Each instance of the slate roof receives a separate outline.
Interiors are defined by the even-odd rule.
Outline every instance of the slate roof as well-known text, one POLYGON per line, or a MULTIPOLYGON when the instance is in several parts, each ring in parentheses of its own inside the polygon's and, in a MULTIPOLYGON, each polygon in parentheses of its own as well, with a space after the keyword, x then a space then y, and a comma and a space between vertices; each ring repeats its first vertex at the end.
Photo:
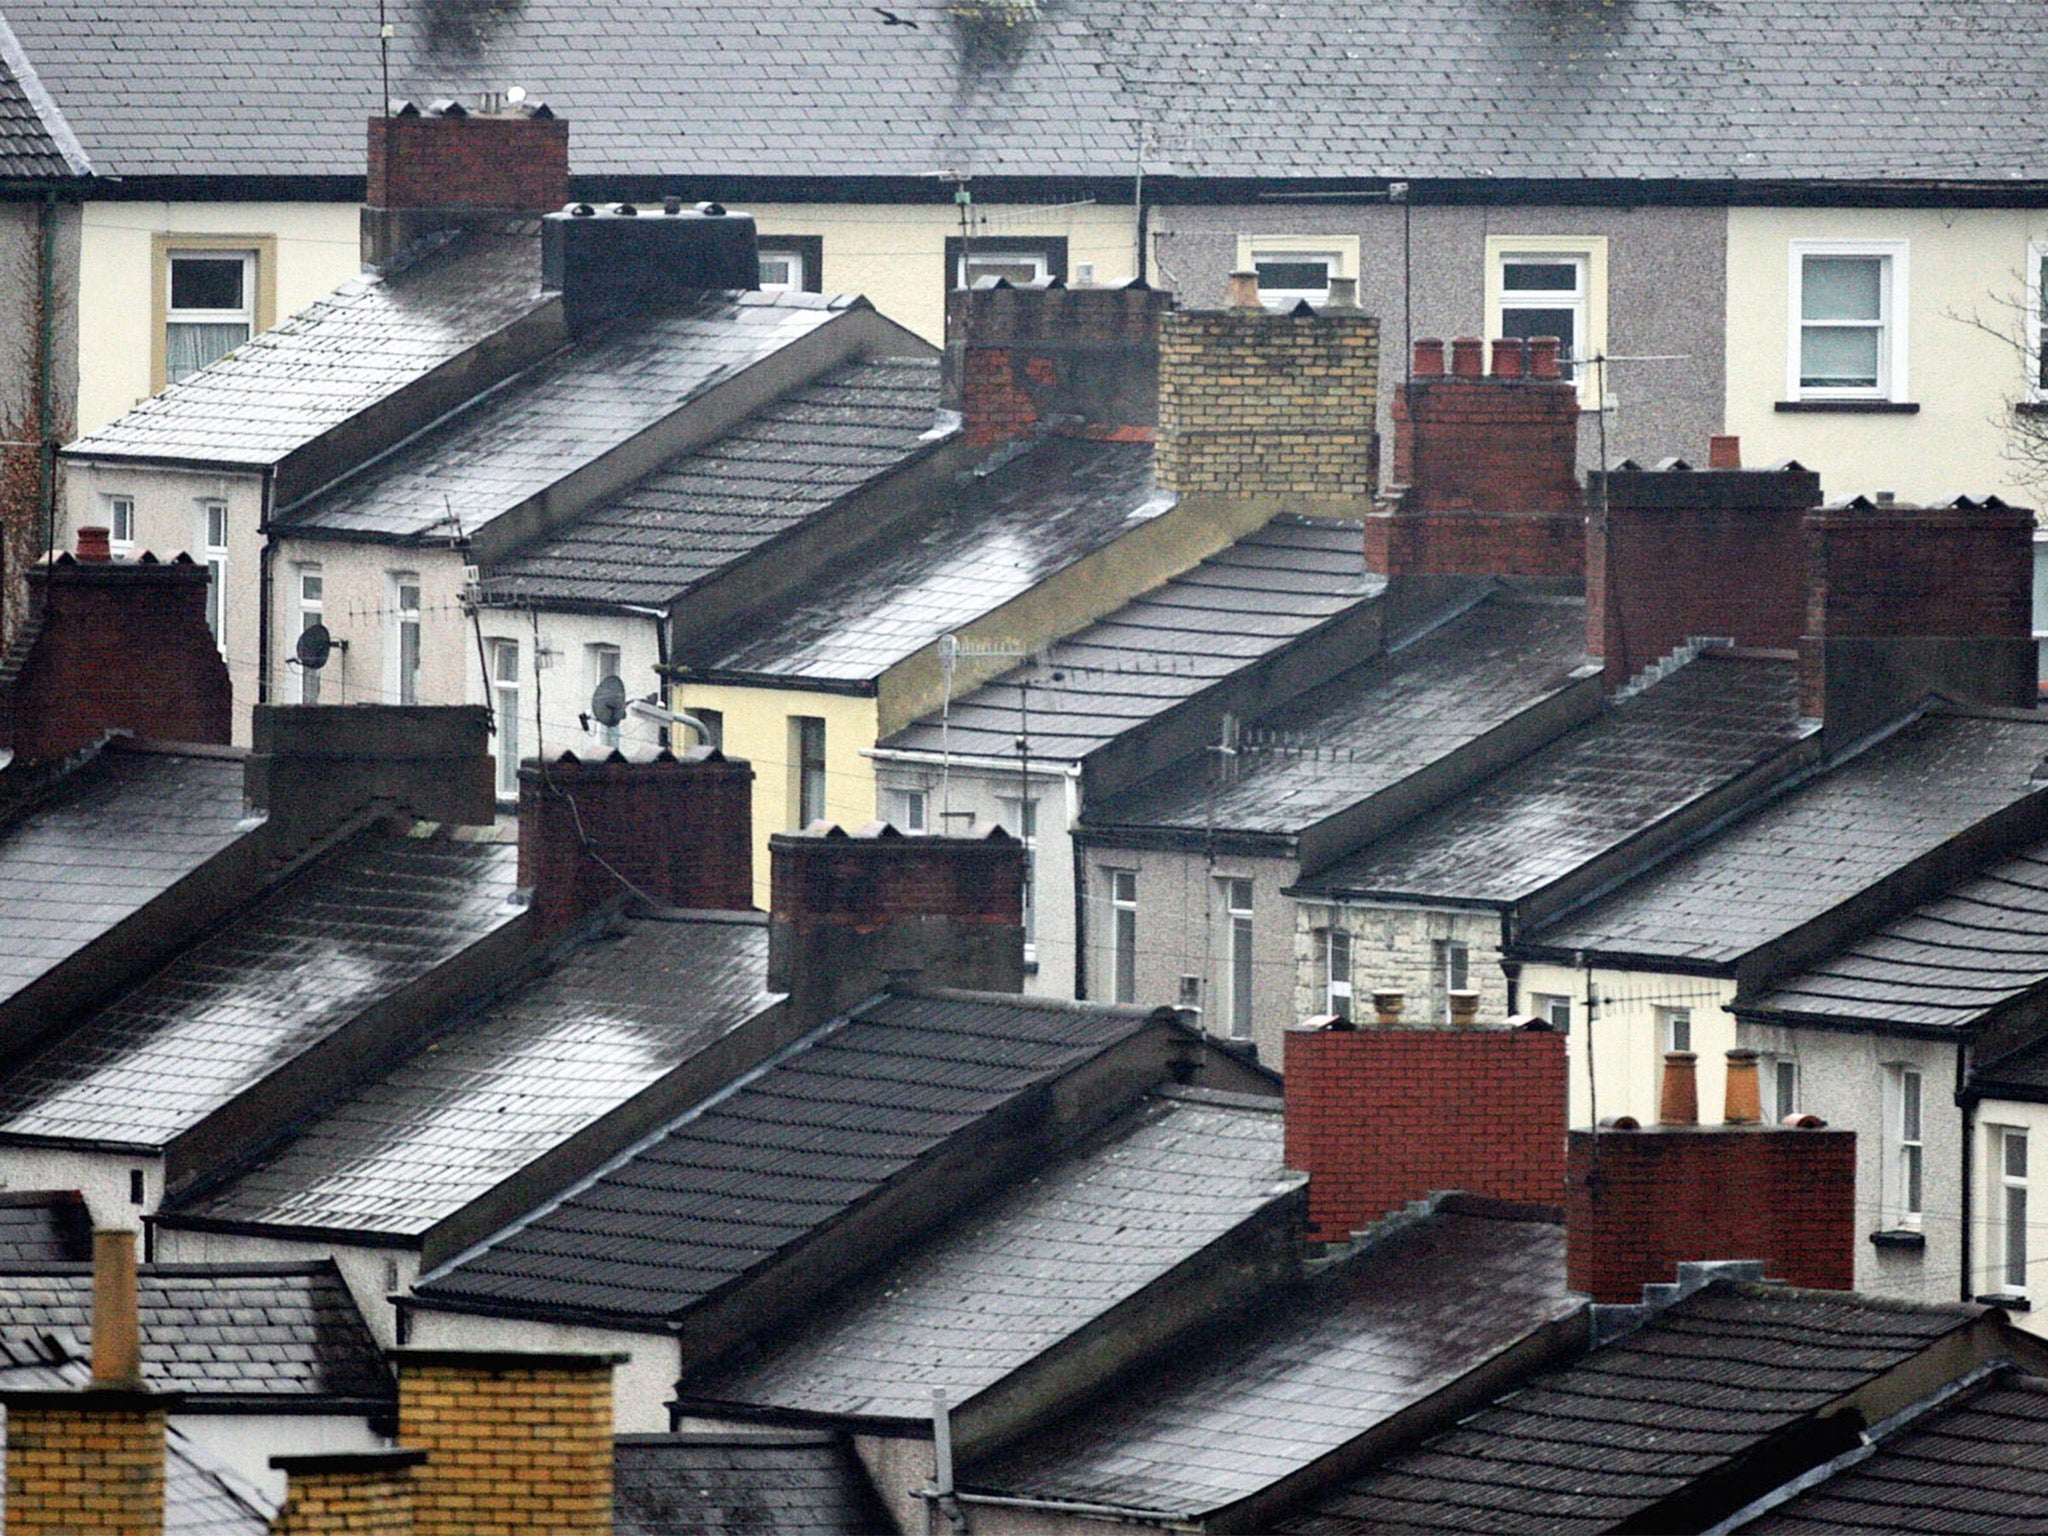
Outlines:
MULTIPOLYGON (((1046 650, 1036 664, 1010 672, 951 703, 950 750, 957 754, 1007 758, 1016 755, 1023 681, 1029 681, 1028 713, 1032 757, 1073 762, 1241 669, 1290 645, 1354 605, 1384 591, 1384 578, 1366 574, 1358 523, 1284 514, 1184 573, 1046 650)), ((935 713, 886 739, 885 747, 939 753, 949 735, 935 713)))
POLYGON ((0 1264, 73 1262, 91 1259, 92 1231, 89 1209, 79 1191, 0 1191, 0 1264))
POLYGON ((1299 885, 1298 894, 1314 898, 1346 894, 1393 894, 1507 903, 1523 899, 1792 746, 1814 729, 1800 724, 1795 663, 1708 653, 1633 697, 1616 704, 1471 790, 1299 885))
POLYGON ((1973 1068, 1970 1081, 1972 1091, 1986 1098, 2010 1098, 2025 1101, 2048 1102, 2048 1040, 2040 1040, 1973 1068))
POLYGON ((164 1536, 268 1536, 276 1512, 266 1496, 232 1471, 214 1464, 209 1454, 174 1424, 166 1427, 164 1536))
POLYGON ((315 532, 399 539, 456 534, 450 517, 471 532, 668 417, 695 398, 823 326, 849 305, 864 302, 799 293, 705 293, 667 308, 644 310, 579 339, 346 477, 279 513, 276 522, 284 534, 315 532))
MULTIPOLYGON (((522 5, 441 4, 393 10, 392 93, 422 101, 521 84, 574 122, 573 167, 583 175, 754 176, 1131 175, 1145 123, 1155 176, 1690 180, 1750 182, 1802 178, 2020 180, 2048 178, 2048 134, 2011 108, 2048 94, 2032 5, 1942 0, 1867 0, 1851 28, 1808 0, 1640 0, 1519 6, 1491 0, 1179 0, 1169 6, 1086 0, 1039 8, 1034 26, 964 29, 938 0, 911 0, 894 10, 914 26, 889 25, 869 7, 812 0, 744 0, 709 8, 645 0, 526 0, 522 5)), ((11 0, 7 12, 98 163, 120 175, 361 175, 363 116, 384 94, 356 7, 336 0, 254 0, 227 9, 150 0, 11 0)))
POLYGON ((964 1215, 853 1290, 815 1308, 808 1323, 779 1331, 761 1354, 723 1372, 685 1381, 678 1390, 684 1400, 866 1418, 929 1420, 932 1388, 944 1387, 956 1407, 1101 1319, 1104 1315, 1303 1185, 1304 1176, 1283 1171, 1279 1101, 1252 1106, 1157 1097, 1146 1101, 1101 1140, 1010 1186, 984 1206, 964 1215))
POLYGON ((2048 842, 2042 842, 1958 884, 1939 897, 1861 935, 1743 1006, 1743 1016, 1783 1015, 1846 1019, 1949 1029, 1967 1026, 1998 1006, 2048 981, 2048 842))
POLYGON ((66 182, 91 177, 91 163, 5 19, 0 17, 0 178, 22 181, 66 182))
POLYGON ((351 841, 206 935, 132 990, 58 1037, 0 1079, 0 1140, 43 1137, 159 1147, 372 1007, 513 919, 517 849, 508 845, 368 834, 351 841))
POLYGON ((1564 688, 1584 656, 1585 609, 1581 601, 1520 601, 1496 594, 1386 655, 1356 667, 1245 726, 1229 777, 1218 783, 1213 754, 1182 759, 1125 792, 1093 804, 1083 818, 1093 827, 1129 826, 1292 834, 1387 788, 1452 753, 1564 688))
POLYGON ((825 1432, 777 1432, 747 1434, 627 1435, 615 1438, 614 1470, 614 1536, 894 1536, 895 1529, 849 1441, 825 1432))
POLYGON ((1527 942, 1548 952, 1583 951, 1727 965, 1866 889, 1912 860, 1939 848, 1976 823, 2043 790, 2031 777, 2048 747, 2048 723, 1934 711, 1589 906, 1535 931, 1527 942))
POLYGON ((821 1028, 695 1107, 590 1180, 416 1284, 414 1294, 430 1303, 642 1322, 672 1318, 849 1211, 1021 1095, 1153 1025, 1140 1009, 940 993, 886 995, 821 1028))
POLYGON ((234 754, 132 748, 115 742, 64 775, 45 794, 0 823, 0 1003, 105 934, 233 843, 243 830, 243 762, 234 754))
MULTIPOLYGON (((169 460, 252 468, 272 465, 556 298, 542 295, 537 225, 517 232, 465 234, 389 276, 366 273, 353 279, 204 369, 149 399, 65 449, 70 457, 169 460)), ((210 9, 181 32, 182 45, 218 29, 220 13, 210 9)))
MULTIPOLYGON (((185 1394, 188 1408, 275 1413, 299 1411, 368 1412, 389 1408, 395 1401, 395 1383, 335 1263, 325 1259, 304 1263, 141 1265, 138 1293, 144 1379, 152 1389, 185 1394)), ((28 1362, 22 1347, 54 1339, 74 1358, 89 1359, 92 1321, 92 1266, 77 1264, 0 1266, 0 1337, 16 1342, 7 1353, 17 1368, 28 1362)))
POLYGON ((620 921, 617 932, 575 948, 552 972, 481 1011, 461 1016, 406 1058, 313 1116, 227 1183, 172 1204, 168 1220, 418 1236, 584 1129, 771 1004, 765 988, 766 925, 746 919, 638 917, 620 921))
POLYGON ((562 603, 662 605, 925 451, 937 417, 939 378, 935 360, 851 360, 787 395, 711 443, 673 459, 649 477, 486 569, 484 590, 494 598, 562 603))
POLYGON ((1077 1411, 961 1471, 962 1489, 1038 1499, 1115 1505, 1194 1520, 1261 1492, 1435 1393, 1541 1328, 1581 1310, 1564 1281, 1564 1230, 1554 1223, 1457 1213, 1455 1201, 1309 1283, 1263 1296, 1250 1317, 1231 1319, 1077 1411))
POLYGON ((1173 505, 1175 499, 1154 486, 1151 446, 1050 438, 973 483, 946 507, 896 531, 865 554, 849 557, 836 577, 808 585, 785 603, 752 613, 689 647, 677 659, 705 672, 860 681, 872 679, 955 628, 982 617, 1173 505))
POLYGON ((1397 1536, 1422 1531, 1592 1536, 1645 1513, 1975 1321, 1982 1308, 1918 1306, 1835 1293, 1720 1281, 1674 1304, 1638 1330, 1504 1396, 1449 1431, 1394 1459, 1278 1527, 1294 1536, 1397 1536))
POLYGON ((1880 1441, 1869 1456, 1738 1529, 1746 1536, 1891 1536, 1899 1532, 1971 1533, 1975 1536, 2030 1536, 2041 1529, 2043 1509, 2048 1509, 2048 1381, 2009 1367, 1880 1441))

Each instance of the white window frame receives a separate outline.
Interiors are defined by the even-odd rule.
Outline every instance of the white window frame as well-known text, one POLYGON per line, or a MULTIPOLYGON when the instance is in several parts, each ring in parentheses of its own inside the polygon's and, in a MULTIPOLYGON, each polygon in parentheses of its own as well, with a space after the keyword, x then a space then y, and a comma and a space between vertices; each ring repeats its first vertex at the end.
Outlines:
POLYGON ((1532 992, 1529 997, 1529 1013, 1544 1020, 1560 1033, 1570 1033, 1572 1013, 1572 998, 1566 994, 1532 992))
POLYGON ((1450 991, 1470 989, 1470 946, 1466 942, 1452 939, 1439 939, 1434 943, 1434 965, 1441 997, 1441 1019, 1447 1023, 1451 1021, 1450 991))
POLYGON ((2037 403, 2048 401, 2048 386, 2043 383, 2044 363, 2048 363, 2048 316, 2043 315, 2043 305, 2048 302, 2048 289, 2043 286, 2043 266, 2048 263, 2048 242, 2032 241, 2027 247, 2026 290, 2026 398, 2037 403))
MULTIPOLYGON (((585 661, 588 686, 586 698, 594 697, 597 689, 608 677, 622 677, 623 658, 620 645, 607 642, 592 642, 585 645, 585 661)), ((592 719, 589 734, 604 746, 615 748, 621 743, 621 728, 617 725, 604 725, 592 719)))
POLYGON ((1256 897, 1254 879, 1243 876, 1217 876, 1216 896, 1223 921, 1224 952, 1222 956, 1225 984, 1221 989, 1227 1037, 1234 1040, 1250 1040, 1256 999, 1254 946, 1256 897))
POLYGON ((2048 680, 2048 530, 2037 528, 2031 546, 2034 565, 2032 584, 2031 622, 2037 657, 2037 684, 2048 680))
POLYGON ((1689 1006, 1661 1006, 1656 1009, 1659 1032, 1666 1051, 1692 1052, 1694 1048, 1693 1039, 1693 1009, 1689 1006))
POLYGON ((1353 936, 1349 931, 1332 925, 1324 934, 1324 999, 1326 1012, 1348 1018, 1352 1016, 1354 995, 1353 970, 1354 951, 1353 936))
POLYGON ((1023 849, 1024 865, 1021 892, 1026 964, 1036 963, 1036 927, 1037 905, 1035 887, 1037 841, 1042 802, 1037 796, 1027 801, 1021 796, 1001 798, 1002 825, 1018 838, 1023 849))
POLYGON ((243 325, 247 332, 237 347, 245 345, 257 332, 257 250, 172 246, 165 251, 164 292, 165 362, 167 383, 177 382, 180 376, 170 375, 171 332, 178 325, 243 325), (238 259, 242 266, 242 306, 237 309, 180 309, 175 306, 175 270, 181 260, 224 262, 238 259))
POLYGON ((969 288, 968 274, 970 266, 987 264, 1028 265, 1033 273, 1026 283, 1043 283, 1051 277, 1054 267, 1052 248, 1027 244, 1005 245, 992 239, 977 237, 966 250, 957 253, 953 274, 953 285, 956 290, 969 288))
MULTIPOLYGON (((1357 236, 1261 234, 1240 234, 1237 239, 1237 271, 1255 271, 1261 261, 1326 262, 1330 278, 1359 278, 1360 244, 1357 236)), ((1326 303, 1330 294, 1327 282, 1318 289, 1260 288, 1261 304, 1270 309, 1287 309, 1305 300, 1315 306, 1326 303)))
POLYGON ((2029 1296, 2028 1271, 2032 1258, 2030 1237, 2030 1165, 2029 1127, 2001 1126, 1992 1129, 1997 1206, 1993 1216, 1996 1294, 2022 1298, 2029 1296), (2015 1141, 2019 1151, 2020 1171, 2016 1176, 2011 1170, 2011 1155, 2015 1141))
POLYGON ((929 829, 929 792, 923 788, 899 787, 888 790, 886 819, 899 830, 909 833, 926 833, 929 829))
POLYGON ((1604 236, 1559 234, 1551 235, 1489 235, 1485 241, 1485 309, 1487 337, 1505 336, 1504 311, 1509 308, 1538 307, 1534 302, 1516 303, 1505 288, 1505 267, 1511 262, 1572 261, 1581 265, 1583 292, 1558 300, 1548 295, 1541 308, 1573 308, 1579 313, 1580 333, 1573 350, 1574 374, 1582 410, 1599 410, 1616 398, 1611 386, 1603 392, 1603 369, 1583 365, 1591 358, 1605 356, 1608 350, 1608 292, 1609 240, 1604 236))
POLYGON ((792 715, 787 717, 790 782, 790 801, 795 830, 800 830, 814 822, 826 818, 828 801, 829 747, 828 725, 824 717, 792 715), (809 747, 815 733, 817 751, 814 758, 809 747))
POLYGON ((1111 1002, 1133 1003, 1136 996, 1138 893, 1138 872, 1133 869, 1107 869, 1105 873, 1110 913, 1111 1002))
POLYGON ((133 550, 136 541, 135 526, 135 497, 127 493, 111 493, 102 496, 103 518, 109 533, 110 544, 116 552, 133 550))
POLYGON ((208 497, 197 501, 195 513, 195 543, 201 547, 203 562, 209 573, 209 590, 207 596, 207 617, 209 628, 222 652, 226 655, 227 589, 229 518, 228 504, 224 499, 208 497))
POLYGON ((1762 1090, 1771 1106, 1770 1123, 1780 1123, 1787 1115, 1801 1114, 1802 1090, 1802 1077, 1797 1059, 1789 1056, 1772 1055, 1764 1058, 1762 1090), (1789 1082, 1789 1095, 1783 1091, 1789 1082))
POLYGON ((807 292, 810 278, 806 253, 801 249, 764 240, 759 249, 759 259, 763 263, 773 260, 787 260, 791 265, 795 276, 789 281, 769 281, 764 265, 759 278, 759 289, 765 292, 807 292))
POLYGON ((1923 1222, 1925 1198, 1925 1078, 1919 1067, 1909 1062, 1890 1065, 1887 1097, 1885 1146, 1888 1225, 1901 1230, 1920 1231, 1923 1222))
POLYGON ((1860 401, 1904 403, 1910 399, 1908 388, 1910 242, 1901 240, 1841 239, 1803 239, 1788 241, 1786 400, 1796 402, 1860 401), (1878 379, 1875 387, 1834 388, 1808 387, 1801 384, 1802 341, 1806 323, 1803 318, 1804 266, 1809 257, 1875 258, 1881 260, 1878 379))
POLYGON ((516 798, 519 787, 518 777, 521 709, 520 641, 512 638, 493 638, 489 644, 490 676, 487 682, 496 728, 497 787, 500 798, 516 798))
POLYGON ((423 642, 421 616, 424 595, 419 573, 411 571, 394 571, 387 574, 387 600, 389 604, 385 636, 385 693, 387 702, 399 705, 420 704, 419 681, 423 642), (412 663, 408 679, 406 649, 409 632, 412 663), (412 606, 407 607, 404 593, 409 589, 413 594, 412 606))
MULTIPOLYGON (((319 563, 305 563, 294 566, 294 583, 299 620, 297 632, 301 633, 317 625, 324 625, 324 568, 319 563), (308 582, 317 584, 317 589, 309 592, 308 582)), ((313 705, 320 703, 322 671, 301 666, 298 670, 300 683, 300 704, 313 705)))

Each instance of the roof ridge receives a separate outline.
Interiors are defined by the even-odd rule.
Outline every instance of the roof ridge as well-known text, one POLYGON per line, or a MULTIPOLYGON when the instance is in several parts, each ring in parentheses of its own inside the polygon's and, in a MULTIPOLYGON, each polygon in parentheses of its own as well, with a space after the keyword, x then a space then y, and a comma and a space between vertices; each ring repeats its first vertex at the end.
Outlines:
POLYGON ((59 157, 63 160, 73 176, 81 179, 92 178, 95 174, 89 158, 58 105, 42 82, 33 64, 4 15, 0 15, 0 59, 12 75, 59 157))

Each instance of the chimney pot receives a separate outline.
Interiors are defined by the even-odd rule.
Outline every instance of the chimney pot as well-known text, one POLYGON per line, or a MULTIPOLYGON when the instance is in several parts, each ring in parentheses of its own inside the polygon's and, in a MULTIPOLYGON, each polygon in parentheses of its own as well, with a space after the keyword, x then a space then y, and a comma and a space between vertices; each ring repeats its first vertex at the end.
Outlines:
POLYGON ((1519 379, 1524 376, 1525 344, 1520 338, 1498 338, 1492 341, 1491 371, 1494 377, 1502 379, 1519 379))
POLYGON ((1330 309, 1352 310, 1358 308, 1358 280, 1354 277, 1334 277, 1329 278, 1329 289, 1326 307, 1330 309))
POLYGON ((1418 378, 1432 378, 1444 376, 1445 371, 1445 343, 1440 339, 1420 339, 1414 343, 1412 374, 1418 378))
POLYGON ((1397 990, 1382 990, 1373 992, 1372 998, 1377 1024, 1383 1027, 1398 1026, 1405 1001, 1404 992, 1397 990))
POLYGON ((1484 343, 1481 338, 1469 337, 1453 338, 1451 345, 1451 374, 1457 377, 1478 378, 1484 376, 1484 343))
POLYGON ((1725 1102, 1723 1120, 1727 1125, 1757 1125, 1761 1123, 1761 1104, 1757 1051, 1737 1047, 1726 1052, 1725 1102))
POLYGON ((77 536, 76 557, 80 562, 106 562, 112 559, 110 532, 105 526, 80 526, 77 536))
POLYGON ((1229 275, 1228 306, 1235 309, 1257 310, 1263 307, 1259 294, 1259 279, 1256 271, 1234 271, 1229 275))
POLYGON ((1710 436, 1709 445, 1708 468, 1712 470, 1737 470, 1742 468, 1739 436, 1730 434, 1715 434, 1710 436))
POLYGON ((1659 1113, 1660 1124, 1668 1126, 1693 1126, 1698 1124, 1696 1055, 1688 1051, 1671 1051, 1666 1053, 1659 1113))
POLYGON ((1447 993, 1451 1026, 1461 1029, 1478 1029, 1479 991, 1471 989, 1452 989, 1447 993))
POLYGON ((1561 341, 1557 337, 1534 337, 1527 340, 1528 372, 1530 377, 1541 380, 1559 380, 1562 376, 1560 359, 1561 341))
POLYGON ((95 1388, 137 1391, 142 1388, 135 1233, 127 1230, 96 1230, 94 1236, 93 1316, 91 1348, 91 1383, 95 1388))

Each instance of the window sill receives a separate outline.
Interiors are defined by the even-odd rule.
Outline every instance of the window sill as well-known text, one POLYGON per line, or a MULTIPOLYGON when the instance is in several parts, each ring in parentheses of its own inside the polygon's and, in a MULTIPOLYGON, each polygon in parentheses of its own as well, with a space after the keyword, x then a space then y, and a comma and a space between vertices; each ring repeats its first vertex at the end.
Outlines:
POLYGON ((1922 408, 1919 403, 1876 400, 1826 399, 1779 401, 1774 404, 1774 410, 1779 413, 1895 414, 1900 415, 1918 414, 1922 408))
POLYGON ((1914 1229, 1896 1228, 1876 1231, 1869 1234, 1869 1240, 1874 1247, 1914 1251, 1924 1251, 1926 1244, 1925 1233, 1914 1229))
POLYGON ((2003 1293, 1986 1293, 1973 1298, 1977 1304, 1996 1307, 2009 1312, 2027 1313, 2031 1310, 2030 1300, 2026 1297, 2003 1293))

